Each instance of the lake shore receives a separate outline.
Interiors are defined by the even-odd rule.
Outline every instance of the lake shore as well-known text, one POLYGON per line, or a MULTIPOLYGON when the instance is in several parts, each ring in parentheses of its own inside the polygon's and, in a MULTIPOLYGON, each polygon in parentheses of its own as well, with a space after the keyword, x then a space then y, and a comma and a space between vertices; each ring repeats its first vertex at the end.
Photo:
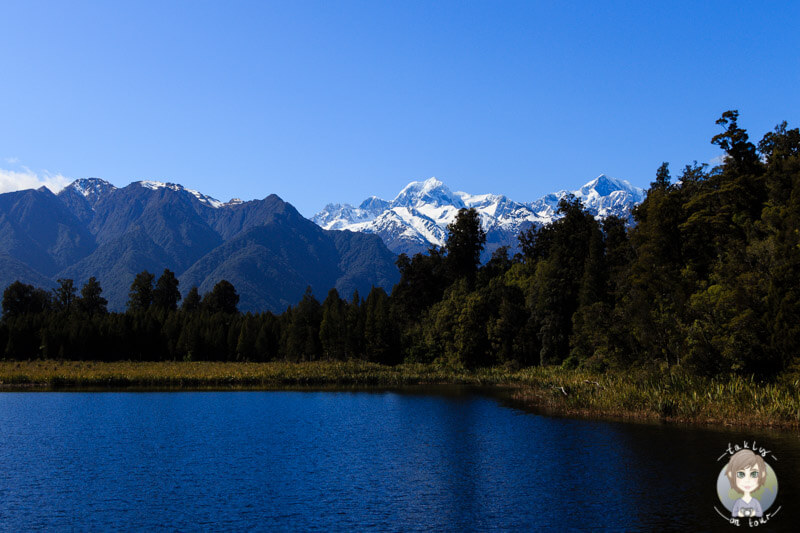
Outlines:
POLYGON ((266 390, 293 387, 317 387, 388 388, 415 385, 467 385, 501 387, 508 392, 515 403, 538 412, 577 417, 676 422, 709 425, 791 428, 800 428, 800 399, 797 376, 787 377, 773 383, 760 383, 756 380, 734 376, 722 379, 699 378, 675 368, 624 373, 595 373, 551 367, 535 367, 517 370, 500 367, 471 370, 434 365, 405 364, 392 367, 358 361, 337 362, 261 363, 233 362, 113 362, 32 360, 28 361, 0 361, 0 391, 168 389, 245 389, 266 390))

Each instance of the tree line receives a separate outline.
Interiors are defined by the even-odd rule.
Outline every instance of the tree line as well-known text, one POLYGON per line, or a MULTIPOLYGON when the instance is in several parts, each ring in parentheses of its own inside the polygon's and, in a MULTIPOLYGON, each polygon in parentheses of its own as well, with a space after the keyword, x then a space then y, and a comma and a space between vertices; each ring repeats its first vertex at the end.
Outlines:
POLYGON ((702 376, 733 373, 773 376, 798 363, 800 338, 800 132, 782 123, 755 145, 738 123, 738 112, 727 110, 717 122, 724 130, 710 141, 726 152, 721 166, 686 165, 674 180, 666 163, 659 167, 644 201, 633 210, 633 225, 615 216, 597 221, 574 196, 566 196, 558 203, 559 220, 528 228, 519 235, 519 252, 511 256, 507 247, 498 249, 484 265, 479 261, 486 237, 475 209, 462 209, 448 229, 446 245, 409 257, 402 253, 396 262, 402 278, 390 293, 374 287, 364 300, 357 292, 346 301, 332 288, 320 304, 309 288, 300 302, 280 314, 237 312, 238 293, 226 280, 201 297, 195 286, 182 300, 176 276, 167 269, 157 280, 150 272, 139 273, 131 285, 127 311, 109 314, 100 286, 93 277, 78 291, 72 280, 64 279, 50 292, 17 282, 4 290, 0 326, 0 355, 9 358, 292 361, 361 359, 388 364, 403 362, 435 362, 472 367, 502 364, 510 366, 557 365, 595 369, 680 365, 702 376))

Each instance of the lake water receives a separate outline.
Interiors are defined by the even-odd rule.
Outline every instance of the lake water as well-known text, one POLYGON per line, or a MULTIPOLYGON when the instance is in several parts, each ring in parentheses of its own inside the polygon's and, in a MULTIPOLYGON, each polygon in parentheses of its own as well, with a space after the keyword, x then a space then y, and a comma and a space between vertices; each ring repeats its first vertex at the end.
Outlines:
POLYGON ((760 529, 794 529, 800 497, 800 440, 796 433, 704 429, 545 417, 513 408, 503 400, 463 387, 371 392, 274 392, 0 393, 0 528, 7 530, 322 530, 460 531, 465 530, 606 529, 631 530, 735 530, 714 510, 722 508, 716 493, 716 479, 725 462, 717 462, 729 444, 756 441, 769 448, 780 485, 773 511, 780 505, 782 510, 760 529))

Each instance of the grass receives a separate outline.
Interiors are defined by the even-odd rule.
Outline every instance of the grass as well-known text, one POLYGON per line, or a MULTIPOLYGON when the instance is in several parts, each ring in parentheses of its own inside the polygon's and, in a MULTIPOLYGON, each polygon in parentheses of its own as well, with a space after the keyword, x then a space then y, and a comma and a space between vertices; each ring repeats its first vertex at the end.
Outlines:
POLYGON ((515 371, 501 367, 473 370, 436 365, 408 364, 391 367, 361 361, 288 363, 188 362, 111 362, 34 360, 30 361, 0 361, 0 390, 44 390, 86 388, 118 389, 129 388, 244 388, 265 389, 300 386, 391 387, 424 384, 457 384, 509 387, 515 400, 541 411, 574 416, 602 417, 714 424, 800 428, 800 379, 793 373, 774 383, 759 383, 756 379, 733 376, 723 379, 700 378, 674 368, 667 370, 606 373, 601 374, 555 367, 534 367, 515 371))

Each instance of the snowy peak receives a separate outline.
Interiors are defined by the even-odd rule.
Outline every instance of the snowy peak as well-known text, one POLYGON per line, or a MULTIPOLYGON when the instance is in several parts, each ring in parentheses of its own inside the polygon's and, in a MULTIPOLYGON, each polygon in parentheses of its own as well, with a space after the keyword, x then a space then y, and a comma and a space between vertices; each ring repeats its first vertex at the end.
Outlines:
POLYGON ((424 182, 414 181, 408 184, 395 198, 390 205, 393 207, 416 207, 422 205, 437 207, 447 206, 464 207, 460 197, 455 195, 440 181, 433 176, 424 182))
POLYGON ((375 196, 372 196, 365 200, 359 205, 359 209, 368 212, 372 213, 379 214, 385 210, 390 207, 390 202, 388 202, 375 196))
POLYGON ((626 181, 612 178, 605 175, 601 175, 572 193, 580 199, 586 208, 595 215, 604 218, 610 215, 618 215, 629 214, 631 208, 644 200, 645 190, 633 186, 626 181))
POLYGON ((589 195, 592 191, 601 196, 607 196, 613 192, 621 190, 630 190, 630 186, 617 179, 611 178, 601 173, 601 175, 589 182, 579 189, 580 193, 583 195, 589 195))
POLYGON ((533 225, 546 224, 558 218, 557 209, 560 199, 571 193, 578 198, 589 212, 601 218, 614 215, 629 219, 631 208, 644 199, 645 191, 625 181, 601 175, 573 191, 563 190, 549 194, 532 202, 520 203, 498 194, 471 194, 464 192, 453 192, 437 178, 408 183, 391 203, 373 196, 364 201, 357 208, 349 204, 329 204, 311 219, 325 229, 344 229, 378 234, 392 251, 399 253, 414 253, 427 250, 431 245, 442 246, 445 242, 448 224, 454 221, 460 208, 475 208, 480 215, 482 227, 487 233, 486 254, 501 246, 508 246, 515 251, 519 232, 533 225))
POLYGON ((178 192, 186 192, 194 196, 197 200, 206 205, 213 208, 218 208, 227 205, 231 205, 233 202, 226 204, 212 197, 203 194, 195 190, 187 189, 180 184, 159 182, 160 181, 145 180, 134 182, 134 183, 151 190, 157 190, 163 188, 178 192))
POLYGON ((96 200, 108 193, 116 189, 116 187, 110 183, 102 179, 96 178, 84 178, 82 179, 77 179, 67 186, 66 189, 71 189, 87 199, 93 205, 96 201, 96 200))

